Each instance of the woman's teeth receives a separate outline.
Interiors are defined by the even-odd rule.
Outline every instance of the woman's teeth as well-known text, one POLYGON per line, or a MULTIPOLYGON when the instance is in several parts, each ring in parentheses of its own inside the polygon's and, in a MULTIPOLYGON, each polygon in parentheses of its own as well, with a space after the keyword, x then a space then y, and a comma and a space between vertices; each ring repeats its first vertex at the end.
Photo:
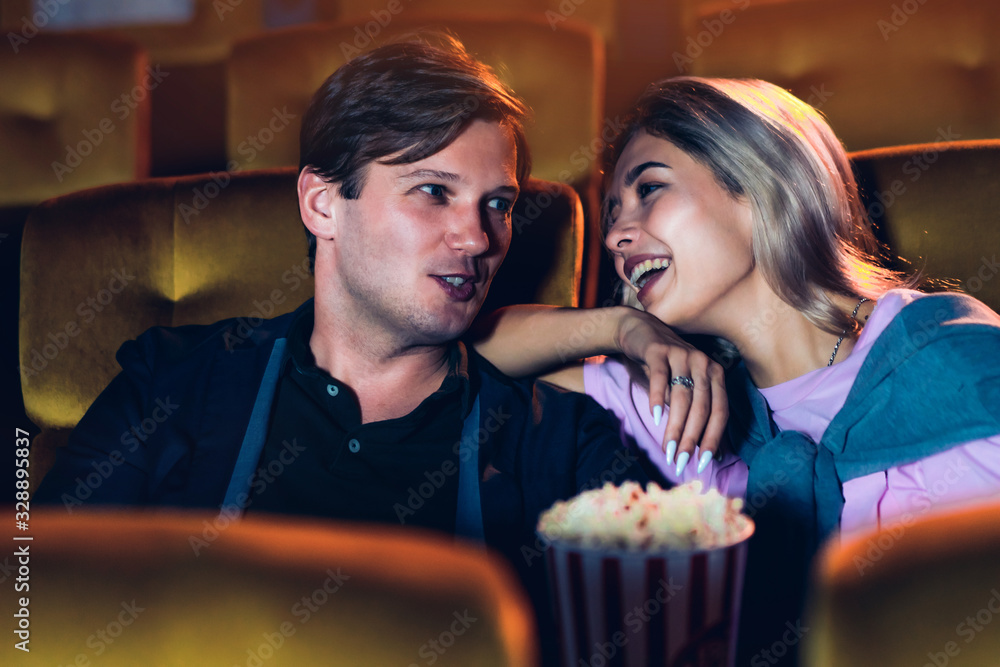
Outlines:
POLYGON ((465 278, 454 276, 443 277, 445 281, 455 286, 462 286, 466 282, 465 278))
POLYGON ((648 259, 636 265, 631 272, 630 281, 636 289, 640 289, 652 276, 652 271, 667 269, 671 264, 670 260, 657 258, 652 260, 648 259))

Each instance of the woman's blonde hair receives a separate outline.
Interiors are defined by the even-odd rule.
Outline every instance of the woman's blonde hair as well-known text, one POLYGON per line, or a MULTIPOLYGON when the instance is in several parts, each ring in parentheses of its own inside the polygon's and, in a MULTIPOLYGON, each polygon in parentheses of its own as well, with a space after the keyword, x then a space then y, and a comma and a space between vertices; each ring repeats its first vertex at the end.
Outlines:
POLYGON ((856 332, 858 324, 833 301, 832 295, 878 298, 889 289, 913 284, 898 273, 878 265, 879 249, 862 204, 852 169, 842 144, 817 110, 775 85, 760 80, 678 77, 654 83, 639 99, 615 153, 615 162, 630 139, 642 131, 669 141, 712 170, 717 180, 735 198, 745 198, 753 209, 753 258, 772 290, 815 325, 831 333, 856 332))

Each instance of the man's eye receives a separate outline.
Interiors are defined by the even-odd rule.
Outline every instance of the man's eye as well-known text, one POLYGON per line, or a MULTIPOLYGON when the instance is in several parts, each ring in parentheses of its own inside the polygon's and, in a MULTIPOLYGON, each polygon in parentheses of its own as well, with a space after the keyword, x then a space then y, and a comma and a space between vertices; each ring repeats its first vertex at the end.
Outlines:
POLYGON ((497 210, 502 213, 506 213, 510 211, 513 203, 509 200, 504 198, 495 198, 488 201, 488 206, 497 210))
POLYGON ((435 184, 428 184, 422 185, 419 189, 434 197, 443 197, 445 193, 445 189, 443 186, 435 184))

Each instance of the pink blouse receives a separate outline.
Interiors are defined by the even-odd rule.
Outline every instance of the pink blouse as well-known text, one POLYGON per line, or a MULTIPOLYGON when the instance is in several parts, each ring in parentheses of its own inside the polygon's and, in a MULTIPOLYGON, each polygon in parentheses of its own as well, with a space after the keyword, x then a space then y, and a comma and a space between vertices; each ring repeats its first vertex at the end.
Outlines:
MULTIPOLYGON (((937 508, 952 508, 1000 497, 1000 439, 999 435, 961 444, 941 453, 904 465, 848 481, 843 488, 845 503, 841 517, 841 535, 878 527, 883 529, 897 523, 907 524, 937 508)), ((761 390, 773 412, 775 423, 781 429, 796 429, 819 442, 833 417, 841 408, 864 360, 876 339, 903 307, 924 294, 909 290, 891 290, 879 300, 849 356, 833 366, 821 368, 784 383, 761 390)), ((597 357, 584 366, 585 391, 621 419, 623 441, 631 440, 646 452, 667 478, 675 482, 684 482, 699 478, 730 496, 743 496, 746 488, 747 472, 745 464, 733 454, 727 454, 721 463, 712 462, 700 476, 695 472, 697 453, 679 480, 672 466, 667 465, 661 446, 666 420, 654 427, 645 390, 629 382, 627 370, 617 361, 597 357)))

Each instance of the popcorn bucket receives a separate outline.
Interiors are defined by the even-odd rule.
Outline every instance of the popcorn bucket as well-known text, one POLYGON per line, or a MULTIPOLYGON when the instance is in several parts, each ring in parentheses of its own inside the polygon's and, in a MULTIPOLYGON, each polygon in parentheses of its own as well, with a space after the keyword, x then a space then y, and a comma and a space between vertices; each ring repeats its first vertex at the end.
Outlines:
POLYGON ((549 580, 558 631, 562 664, 566 667, 734 666, 740 604, 748 540, 754 529, 751 521, 737 543, 727 547, 707 550, 650 552, 586 548, 553 540, 547 554, 549 580))

